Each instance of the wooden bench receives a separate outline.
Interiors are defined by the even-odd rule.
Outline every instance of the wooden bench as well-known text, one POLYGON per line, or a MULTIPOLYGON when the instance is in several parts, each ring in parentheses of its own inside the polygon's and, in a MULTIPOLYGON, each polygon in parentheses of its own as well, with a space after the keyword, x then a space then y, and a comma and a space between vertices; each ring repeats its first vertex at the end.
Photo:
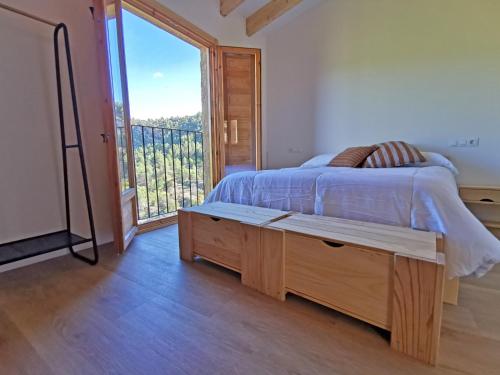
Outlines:
POLYGON ((228 203, 217 202, 189 208, 178 210, 180 253, 181 260, 192 261, 197 256, 235 271, 241 273, 242 283, 253 288, 269 294, 268 290, 262 284, 261 269, 266 270, 266 274, 274 274, 271 270, 262 267, 261 243, 261 232, 263 227, 271 222, 288 215, 285 211, 228 203))
POLYGON ((387 330, 391 332, 391 347, 429 364, 435 364, 438 351, 441 321, 444 275, 444 254, 439 251, 443 243, 439 234, 398 227, 311 215, 296 214, 256 207, 222 203, 214 203, 179 211, 180 257, 189 262, 198 256, 241 273, 242 283, 275 298, 284 301, 287 293, 292 293, 324 305, 387 330))

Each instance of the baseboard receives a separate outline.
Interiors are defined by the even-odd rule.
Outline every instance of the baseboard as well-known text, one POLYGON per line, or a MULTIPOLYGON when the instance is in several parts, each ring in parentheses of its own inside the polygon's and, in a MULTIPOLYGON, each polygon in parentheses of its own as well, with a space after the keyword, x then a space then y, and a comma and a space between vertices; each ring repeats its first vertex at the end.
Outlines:
POLYGON ((139 227, 137 234, 141 234, 158 229, 166 227, 172 225, 177 224, 178 220, 178 218, 177 214, 173 214, 173 215, 159 219, 144 223, 140 224, 139 227))

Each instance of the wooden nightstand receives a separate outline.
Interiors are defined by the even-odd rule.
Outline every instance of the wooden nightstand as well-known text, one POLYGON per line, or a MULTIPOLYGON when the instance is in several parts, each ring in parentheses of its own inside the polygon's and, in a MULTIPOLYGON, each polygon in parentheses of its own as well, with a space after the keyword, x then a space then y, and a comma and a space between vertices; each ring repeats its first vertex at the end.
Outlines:
POLYGON ((459 188, 461 198, 468 207, 476 216, 496 237, 500 238, 500 186, 473 186, 461 185, 459 188))

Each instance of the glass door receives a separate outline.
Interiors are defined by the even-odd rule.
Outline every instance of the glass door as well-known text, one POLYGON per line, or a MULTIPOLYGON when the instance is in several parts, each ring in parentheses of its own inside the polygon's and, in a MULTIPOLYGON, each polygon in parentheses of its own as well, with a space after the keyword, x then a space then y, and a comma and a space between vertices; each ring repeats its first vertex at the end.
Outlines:
POLYGON ((212 165, 219 160, 213 155, 212 134, 218 131, 219 118, 217 93, 214 88, 217 40, 160 4, 149 5, 141 0, 95 0, 95 17, 101 60, 103 67, 101 73, 106 84, 106 99, 104 105, 106 120, 106 135, 111 181, 115 235, 119 250, 123 251, 137 232, 155 229, 175 222, 177 209, 202 204, 213 184, 216 169, 212 165))
POLYGON ((120 252, 126 249, 134 237, 138 229, 137 222, 135 174, 134 169, 129 106, 123 32, 122 4, 121 0, 105 1, 105 21, 107 60, 109 79, 109 94, 111 98, 113 113, 113 126, 105 135, 110 151, 112 172, 113 187, 118 190, 113 196, 119 196, 119 200, 115 201, 116 221, 120 222, 115 227, 115 242, 120 252))

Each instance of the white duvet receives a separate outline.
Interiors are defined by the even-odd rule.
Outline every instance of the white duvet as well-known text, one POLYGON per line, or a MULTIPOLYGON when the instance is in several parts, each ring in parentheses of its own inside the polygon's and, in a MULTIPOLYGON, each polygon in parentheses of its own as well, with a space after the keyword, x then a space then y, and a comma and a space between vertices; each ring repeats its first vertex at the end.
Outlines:
POLYGON ((461 201, 453 174, 447 168, 435 167, 374 169, 321 167, 313 168, 291 168, 254 172, 235 173, 224 178, 209 195, 206 202, 220 201, 302 212, 306 213, 401 226, 443 233, 445 237, 445 248, 447 255, 447 271, 449 277, 472 275, 482 276, 496 263, 500 263, 500 242, 474 216, 461 201))

